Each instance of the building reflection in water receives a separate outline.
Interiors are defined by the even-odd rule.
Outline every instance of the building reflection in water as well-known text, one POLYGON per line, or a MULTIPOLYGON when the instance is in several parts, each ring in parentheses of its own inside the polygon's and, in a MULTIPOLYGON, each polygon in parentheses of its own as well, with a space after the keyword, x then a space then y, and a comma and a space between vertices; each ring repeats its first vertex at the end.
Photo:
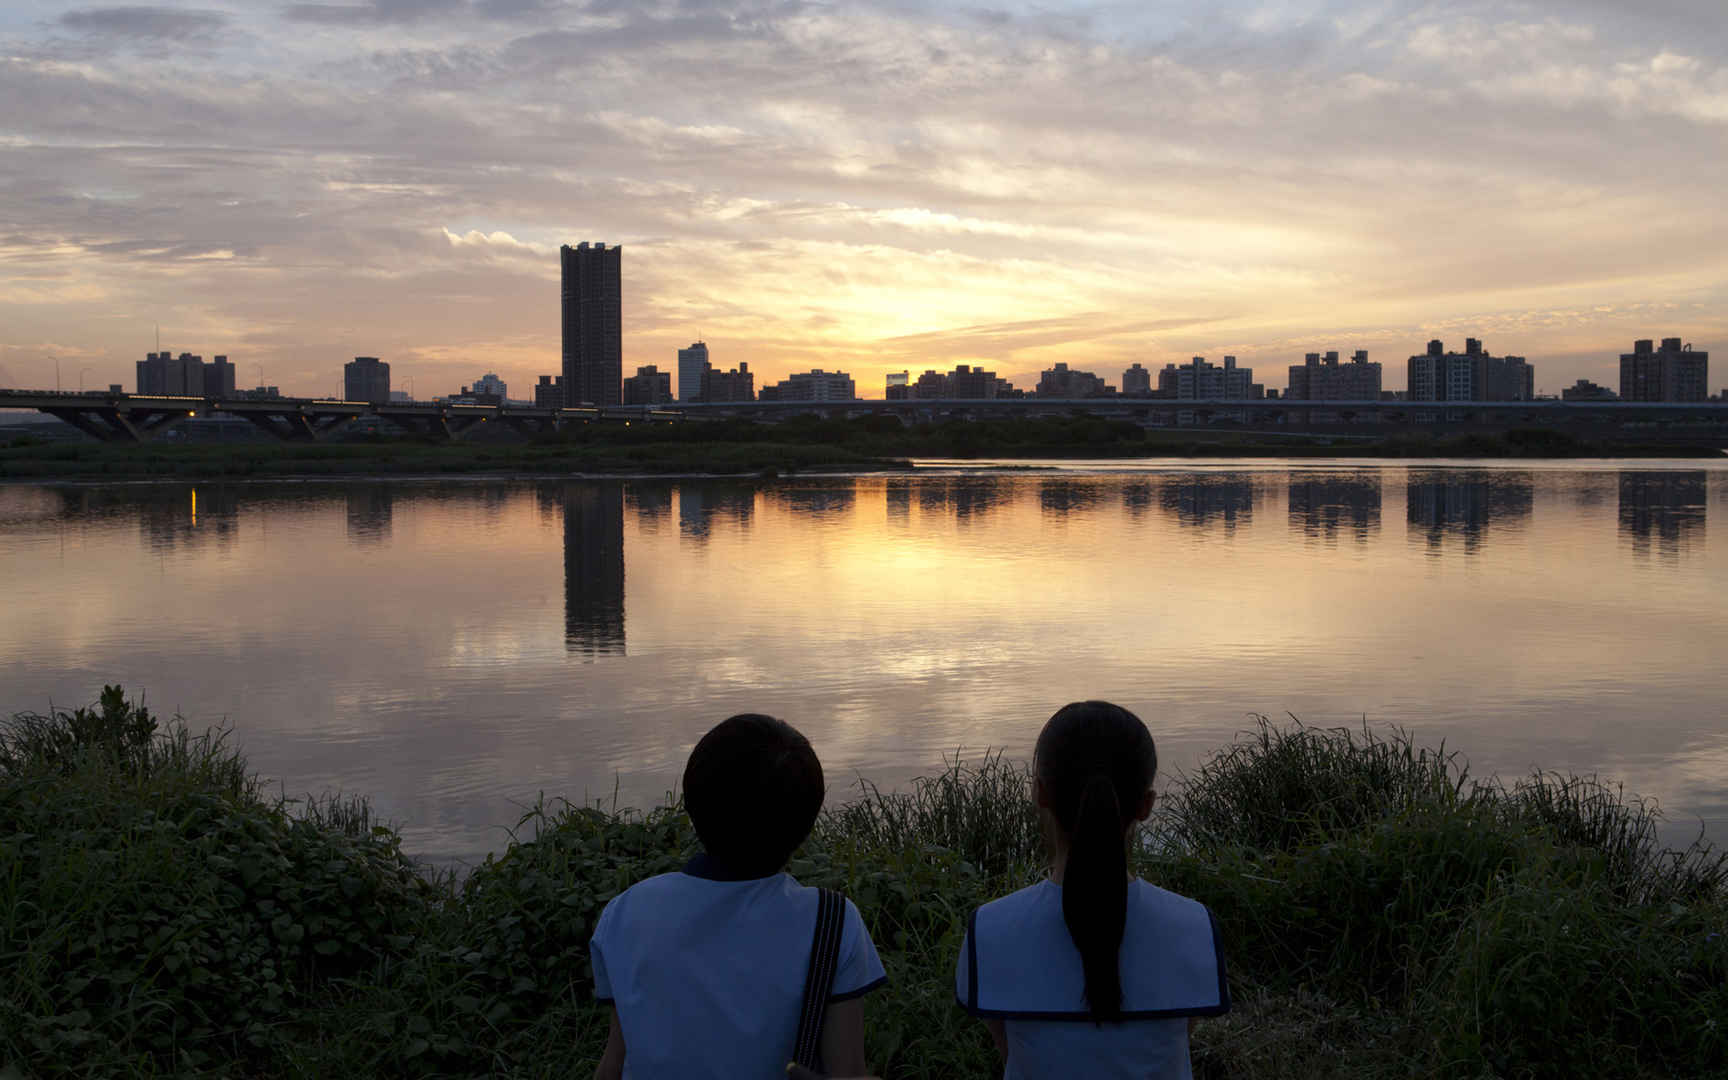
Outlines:
POLYGON ((1430 555, 1441 553, 1449 541, 1460 541, 1466 554, 1475 554, 1486 540, 1492 527, 1520 526, 1531 516, 1533 501, 1532 480, 1529 473, 1498 473, 1480 478, 1458 479, 1454 473, 1443 479, 1425 474, 1413 474, 1406 491, 1407 524, 1411 538, 1422 536, 1430 555))
POLYGON ((1336 541, 1341 531, 1345 531, 1358 543, 1365 543, 1381 530, 1382 492, 1379 474, 1369 473, 1346 477, 1317 477, 1302 472, 1288 475, 1288 520, 1291 531, 1331 543, 1336 541))
POLYGON ((1152 485, 1142 482, 1126 482, 1122 488, 1122 505, 1132 518, 1139 519, 1154 505, 1155 497, 1152 485))
POLYGON ((887 479, 885 488, 886 514, 888 521, 904 523, 909 520, 912 490, 914 482, 906 477, 892 477, 887 479))
POLYGON ((708 539, 715 518, 728 519, 741 531, 747 531, 752 524, 757 490, 754 485, 734 482, 686 482, 678 485, 678 512, 681 537, 701 542, 708 539))
POLYGON ((928 477, 915 481, 899 478, 889 479, 887 488, 888 512, 891 519, 903 512, 902 507, 909 507, 912 488, 917 488, 920 514, 941 517, 951 516, 962 525, 980 520, 1012 499, 1012 492, 999 476, 962 476, 957 477, 928 477))
POLYGON ((632 511, 638 528, 645 533, 657 532, 662 523, 669 519, 672 505, 672 488, 670 483, 647 481, 643 482, 633 482, 626 487, 625 496, 628 509, 632 511))
POLYGON ((572 483, 562 491, 564 523, 566 651, 591 657, 625 654, 624 528, 624 494, 621 482, 572 483))
POLYGON ((851 511, 856 501, 856 480, 842 477, 820 487, 777 486, 766 489, 766 497, 784 509, 796 515, 817 518, 839 517, 851 511))
POLYGON ((346 501, 346 535, 349 542, 358 545, 377 544, 389 540, 392 527, 395 492, 389 484, 362 483, 350 486, 345 493, 346 501))
POLYGON ((1618 477, 1618 521, 1621 535, 1630 541, 1634 552, 1640 556, 1648 556, 1653 543, 1663 556, 1672 558, 1704 539, 1707 514, 1707 475, 1702 471, 1622 471, 1618 477))
POLYGON ((1046 515, 1066 516, 1072 514, 1080 514, 1097 509, 1103 498, 1104 484, 1085 480, 1045 479, 1039 485, 1039 502, 1041 511, 1046 515))
POLYGON ((219 547, 227 547, 237 540, 240 500, 237 488, 220 485, 196 485, 189 488, 170 486, 145 489, 131 505, 136 508, 141 540, 152 551, 165 552, 181 548, 194 548, 213 543, 219 547))
POLYGON ((1226 533, 1233 533, 1238 525, 1248 525, 1251 521, 1257 493, 1252 480, 1244 477, 1224 476, 1196 476, 1168 481, 1159 487, 1159 501, 1164 511, 1175 518, 1180 526, 1206 528, 1220 524, 1226 533))

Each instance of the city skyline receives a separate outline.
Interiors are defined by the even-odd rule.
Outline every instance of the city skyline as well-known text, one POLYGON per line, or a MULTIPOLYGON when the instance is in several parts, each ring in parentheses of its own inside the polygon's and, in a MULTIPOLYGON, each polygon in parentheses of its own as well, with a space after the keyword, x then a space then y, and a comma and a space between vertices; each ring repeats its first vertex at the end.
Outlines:
POLYGON ((872 396, 888 371, 980 365, 1021 386, 1058 362, 1101 373, 1224 354, 1274 376, 1315 348, 1365 348, 1385 361, 1385 385, 1403 385, 1405 360, 1428 338, 1480 337, 1540 368, 1538 388, 1552 395, 1579 378, 1611 386, 1626 342, 1670 335, 1719 351, 1728 321, 1727 223, 1713 180, 1728 128, 1728 36, 1714 2, 1671 0, 1626 12, 1605 4, 1320 5, 1177 4, 1146 12, 1082 4, 976 10, 651 4, 611 9, 452 2, 101 8, 33 0, 0 12, 0 83, 15 103, 0 133, 7 182, 0 189, 0 383, 47 386, 57 356, 69 383, 123 383, 161 325, 176 350, 234 356, 241 383, 324 388, 334 358, 376 354, 429 386, 455 386, 486 369, 521 387, 559 366, 557 248, 588 236, 631 247, 622 368, 672 367, 676 348, 703 338, 724 367, 746 360, 764 385, 808 369, 845 370, 872 396))

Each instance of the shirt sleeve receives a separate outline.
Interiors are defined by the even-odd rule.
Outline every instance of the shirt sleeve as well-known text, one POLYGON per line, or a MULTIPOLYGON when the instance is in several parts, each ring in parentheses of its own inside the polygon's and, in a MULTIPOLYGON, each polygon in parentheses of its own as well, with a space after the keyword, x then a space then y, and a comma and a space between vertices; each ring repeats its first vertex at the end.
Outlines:
POLYGON ((859 912, 850 899, 846 899, 839 964, 833 983, 829 1002, 849 1000, 871 992, 887 982, 886 973, 859 912))
POLYGON ((594 979, 596 1000, 602 1002, 611 1002, 614 997, 613 989, 605 966, 604 951, 614 905, 619 899, 615 897, 603 910, 596 924, 594 932, 589 941, 589 956, 594 979))

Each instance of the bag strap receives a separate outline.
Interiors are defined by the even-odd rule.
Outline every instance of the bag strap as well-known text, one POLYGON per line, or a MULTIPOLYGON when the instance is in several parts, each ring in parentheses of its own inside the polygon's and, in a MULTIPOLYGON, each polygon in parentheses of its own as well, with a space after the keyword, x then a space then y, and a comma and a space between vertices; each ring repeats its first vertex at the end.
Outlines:
POLYGON ((842 894, 822 887, 818 892, 818 906, 798 1030, 794 1046, 793 1060, 806 1068, 820 1071, 820 1036, 831 991, 837 972, 845 909, 842 894))

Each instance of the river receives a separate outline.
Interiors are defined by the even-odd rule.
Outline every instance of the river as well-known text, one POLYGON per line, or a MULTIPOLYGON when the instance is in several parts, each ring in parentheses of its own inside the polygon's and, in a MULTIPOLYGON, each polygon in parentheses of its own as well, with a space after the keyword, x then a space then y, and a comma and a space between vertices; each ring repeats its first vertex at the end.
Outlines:
POLYGON ((1057 462, 1035 470, 927 462, 908 475, 729 480, 396 479, 320 482, 0 485, 0 712, 85 704, 113 681, 201 727, 221 723, 277 791, 364 793, 421 856, 467 861, 504 846, 507 829, 539 794, 649 806, 674 785, 690 745, 711 724, 735 711, 769 711, 810 735, 837 795, 860 776, 887 787, 992 747, 1023 756, 1050 711, 1073 698, 1108 697, 1137 711, 1158 737, 1164 784, 1265 713, 1323 725, 1396 726, 1465 754, 1474 772, 1514 776, 1535 767, 1602 774, 1663 805, 1670 839, 1728 839, 1728 724, 1723 707, 1728 618, 1728 530, 1708 520, 1728 513, 1728 462, 1491 463, 1057 462))

